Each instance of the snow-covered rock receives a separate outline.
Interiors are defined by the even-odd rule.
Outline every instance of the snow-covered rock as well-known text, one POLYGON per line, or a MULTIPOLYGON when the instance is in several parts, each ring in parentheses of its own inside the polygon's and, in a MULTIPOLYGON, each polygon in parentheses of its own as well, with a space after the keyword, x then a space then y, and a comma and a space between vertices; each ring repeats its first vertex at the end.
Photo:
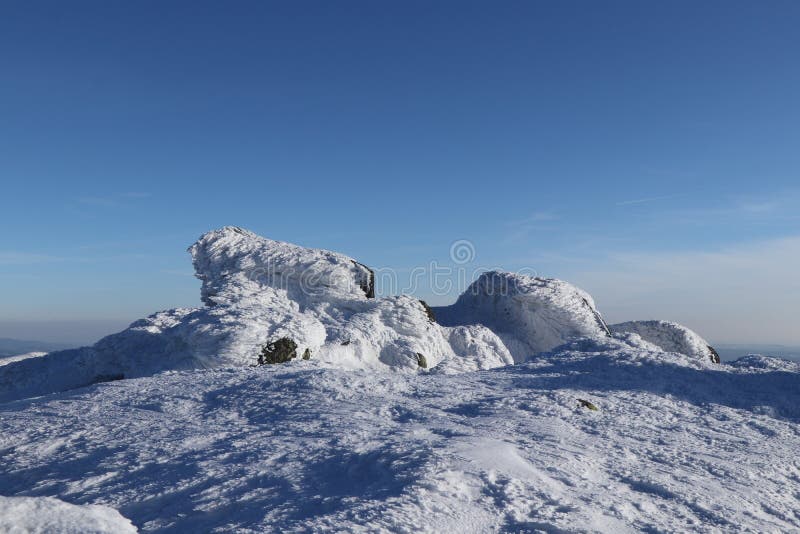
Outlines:
POLYGON ((344 255, 329 251, 301 247, 288 243, 270 240, 238 227, 228 226, 205 234, 189 249, 197 277, 202 281, 201 298, 207 305, 238 303, 245 298, 260 295, 266 286, 286 291, 289 299, 301 303, 321 299, 330 302, 338 297, 345 300, 369 298, 374 297, 374 273, 364 265, 344 255))
POLYGON ((668 352, 675 352, 714 363, 720 363, 719 355, 711 345, 696 333, 685 326, 672 322, 660 320, 650 320, 646 321, 631 321, 610 325, 609 329, 615 333, 635 333, 646 341, 655 345, 668 352))
POLYGON ((499 335, 517 362, 522 362, 530 355, 549 350, 570 340, 582 337, 606 337, 610 334, 590 295, 581 289, 561 280, 527 276, 508 272, 492 271, 483 274, 466 290, 452 306, 433 308, 438 321, 447 326, 474 324, 483 324, 499 335))
POLYGON ((132 523, 112 508, 100 505, 73 505, 52 497, 0 497, 0 532, 8 534, 135 534, 137 530, 132 523))
POLYGON ((514 364, 514 360, 508 349, 500 338, 488 328, 482 325, 469 325, 449 328, 449 342, 453 350, 458 357, 446 359, 437 366, 438 370, 445 372, 464 372, 497 367, 514 364))
POLYGON ((474 326, 467 337, 463 328, 453 332, 433 321, 425 304, 406 295, 375 299, 372 271, 359 262, 341 254, 266 239, 237 227, 227 227, 205 234, 189 249, 198 278, 202 281, 201 295, 205 308, 180 308, 159 312, 131 324, 130 328, 101 340, 92 347, 55 352, 28 362, 17 362, 0 368, 0 401, 33 396, 121 378, 135 378, 169 370, 255 365, 265 345, 286 337, 297 346, 296 354, 307 356, 313 365, 359 368, 389 368, 411 371, 435 367, 446 360, 460 359, 443 370, 487 368, 510 363, 504 344, 485 327, 474 326))
MULTIPOLYGON (((178 308, 155 313, 89 347, 54 352, 0 366, 0 402, 71 389, 101 382, 146 376, 170 370, 256 365, 266 346, 286 338, 286 346, 295 347, 296 359, 309 359, 305 365, 350 368, 390 369, 411 372, 427 369, 445 373, 463 372, 525 362, 528 357, 580 338, 603 339, 611 335, 589 294, 564 281, 494 271, 481 275, 452 306, 431 309, 410 295, 375 299, 372 270, 346 255, 266 239, 239 227, 226 227, 205 234, 189 249, 197 276, 202 282, 202 308, 178 308)), ((639 328, 631 331, 664 350, 698 354, 708 345, 688 330, 639 328)))

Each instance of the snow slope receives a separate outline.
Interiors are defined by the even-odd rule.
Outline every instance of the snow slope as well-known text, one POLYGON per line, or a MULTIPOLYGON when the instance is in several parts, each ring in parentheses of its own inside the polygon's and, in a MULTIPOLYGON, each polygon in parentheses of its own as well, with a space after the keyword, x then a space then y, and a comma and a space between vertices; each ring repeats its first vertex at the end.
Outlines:
POLYGON ((0 366, 10 363, 25 360, 31 358, 37 358, 43 356, 47 354, 47 352, 29 352, 26 353, 8 356, 0 356, 0 366))
POLYGON ((800 527, 797 490, 800 477, 800 364, 755 356, 721 366, 678 354, 651 350, 633 334, 621 339, 578 340, 519 365, 464 373, 399 373, 382 370, 324 368, 311 361, 298 360, 273 366, 167 372, 151 377, 97 384, 74 391, 0 404, 0 486, 5 495, 54 496, 74 504, 100 504, 117 509, 143 532, 307 532, 311 531, 440 532, 544 531, 595 532, 671 531, 716 532, 797 531, 800 527), (580 407, 577 398, 595 403, 599 412, 580 407))

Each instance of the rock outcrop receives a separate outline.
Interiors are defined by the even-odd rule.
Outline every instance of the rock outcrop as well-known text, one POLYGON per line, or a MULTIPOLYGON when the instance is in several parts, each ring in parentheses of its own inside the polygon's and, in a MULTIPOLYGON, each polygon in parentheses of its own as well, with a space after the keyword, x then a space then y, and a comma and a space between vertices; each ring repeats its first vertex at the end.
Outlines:
POLYGON ((610 326, 611 331, 617 333, 631 333, 638 334, 641 338, 667 352, 675 352, 699 359, 708 360, 714 363, 720 363, 720 357, 714 348, 698 334, 685 326, 672 322, 660 320, 649 320, 647 321, 632 321, 615 324, 610 326))
POLYGON ((452 306, 433 308, 439 323, 448 326, 479 324, 487 326, 501 338, 517 362, 521 362, 529 355, 546 351, 579 337, 606 337, 610 334, 590 295, 582 290, 566 282, 556 279, 533 277, 506 272, 492 271, 483 274, 466 290, 452 306))
MULTIPOLYGON (((237 227, 225 227, 205 234, 189 249, 197 276, 202 282, 201 297, 205 307, 165 310, 132 323, 128 329, 103 339, 91 347, 61 351, 0 366, 0 402, 90 385, 104 380, 141 377, 168 370, 283 363, 302 365, 387 369, 416 372, 422 369, 446 373, 470 371, 524 362, 528 357, 577 340, 611 339, 609 330, 587 293, 563 281, 494 271, 481 275, 453 305, 433 309, 411 296, 375 297, 374 274, 366 265, 344 255, 267 239, 237 227)), ((615 325, 614 330, 638 333, 620 337, 622 343, 648 344, 655 350, 673 351, 715 359, 715 352, 698 335, 673 323, 644 322, 615 325)))

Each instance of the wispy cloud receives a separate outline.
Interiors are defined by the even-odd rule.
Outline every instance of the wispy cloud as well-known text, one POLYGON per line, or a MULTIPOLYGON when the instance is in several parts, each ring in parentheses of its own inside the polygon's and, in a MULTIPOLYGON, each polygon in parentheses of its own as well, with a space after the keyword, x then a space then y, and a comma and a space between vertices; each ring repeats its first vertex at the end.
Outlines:
POLYGON ((538 223, 540 222, 557 220, 558 218, 553 212, 549 211, 537 211, 524 218, 516 220, 510 221, 508 223, 509 226, 523 226, 538 223))
POLYGON ((546 224, 560 219, 553 211, 536 211, 524 218, 510 221, 506 223, 508 230, 502 241, 507 244, 517 242, 525 239, 533 232, 537 230, 549 226, 546 224))
POLYGON ((118 206, 118 202, 111 198, 106 197, 88 196, 84 196, 76 199, 79 204, 90 206, 110 207, 114 207, 118 206))
POLYGON ((63 261, 64 258, 50 255, 16 251, 0 251, 0 265, 25 265, 63 261))
POLYGON ((623 252, 609 253, 603 258, 593 258, 588 269, 575 269, 568 277, 591 292, 612 321, 655 318, 675 320, 696 329, 706 337, 723 342, 766 342, 800 344, 800 334, 796 328, 797 304, 800 300, 800 280, 797 276, 797 267, 800 263, 800 235, 745 243, 716 249, 652 253, 623 252))
POLYGON ((116 194, 97 196, 99 195, 88 195, 77 197, 75 200, 76 203, 84 207, 109 208, 116 208, 121 207, 138 200, 148 198, 152 196, 149 192, 126 192, 116 194))
POLYGON ((744 202, 740 204, 739 209, 745 213, 754 214, 766 214, 775 212, 781 208, 781 204, 776 201, 762 201, 760 202, 744 202))
POLYGON ((151 259, 154 257, 149 254, 130 252, 130 253, 106 255, 81 255, 63 256, 17 251, 0 251, 0 265, 11 266, 43 264, 48 263, 93 263, 127 261, 138 261, 151 259))
POLYGON ((660 196, 650 197, 628 200, 621 201, 616 203, 617 206, 623 206, 641 204, 677 198, 683 195, 681 194, 673 194, 671 195, 664 195, 660 196))

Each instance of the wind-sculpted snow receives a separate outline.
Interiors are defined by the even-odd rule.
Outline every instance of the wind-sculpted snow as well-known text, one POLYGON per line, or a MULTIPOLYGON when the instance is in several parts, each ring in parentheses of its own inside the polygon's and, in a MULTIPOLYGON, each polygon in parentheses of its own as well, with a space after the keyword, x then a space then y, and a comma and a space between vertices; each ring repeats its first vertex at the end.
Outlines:
POLYGON ((144 532, 611 532, 794 532, 800 529, 796 482, 800 479, 800 364, 755 356, 724 365, 660 351, 632 333, 615 338, 576 340, 521 365, 457 374, 392 373, 378 370, 321 368, 301 359, 274 366, 175 371, 144 378, 97 384, 84 389, 0 405, 0 487, 5 496, 55 497, 75 505, 97 504, 114 508, 144 532), (598 411, 582 408, 577 399, 589 401, 598 411))
POLYGON ((720 359, 715 349, 706 341, 695 332, 679 324, 673 322, 656 320, 648 321, 632 321, 611 325, 610 330, 614 332, 628 332, 637 334, 647 341, 659 347, 664 351, 677 352, 708 361, 719 363, 720 359))
MULTIPOLYGON (((372 271, 354 259, 340 254, 266 239, 237 227, 227 227, 205 234, 189 249, 198 278, 202 281, 201 296, 206 307, 164 310, 136 322, 122 332, 106 337, 93 346, 58 352, 0 365, 0 402, 72 389, 98 382, 147 376, 169 370, 256 365, 264 348, 282 339, 297 350, 291 356, 308 358, 316 365, 327 367, 385 369, 413 372, 428 368, 442 373, 465 372, 524 362, 528 357, 580 337, 607 339, 610 333, 589 294, 563 281, 494 271, 480 276, 452 306, 436 309, 437 324, 421 302, 407 295, 375 299, 372 271)), ((666 350, 684 351, 693 356, 697 348, 690 343, 662 343, 643 332, 642 336, 666 350)))
POLYGON ((522 362, 530 355, 549 350, 572 339, 585 336, 602 338, 610 334, 590 295, 569 283, 560 280, 526 276, 507 272, 492 271, 483 274, 462 294, 454 305, 435 309, 436 316, 445 325, 483 324, 495 331, 504 341, 517 362, 522 362))
POLYGON ((202 280, 201 299, 208 305, 237 303, 247 297, 258 296, 265 286, 285 290, 292 301, 301 302, 323 299, 327 301, 361 299, 374 296, 373 275, 369 269, 349 257, 329 251, 306 248, 291 244, 267 239, 241 228, 228 226, 205 234, 189 249, 197 277, 202 280))

